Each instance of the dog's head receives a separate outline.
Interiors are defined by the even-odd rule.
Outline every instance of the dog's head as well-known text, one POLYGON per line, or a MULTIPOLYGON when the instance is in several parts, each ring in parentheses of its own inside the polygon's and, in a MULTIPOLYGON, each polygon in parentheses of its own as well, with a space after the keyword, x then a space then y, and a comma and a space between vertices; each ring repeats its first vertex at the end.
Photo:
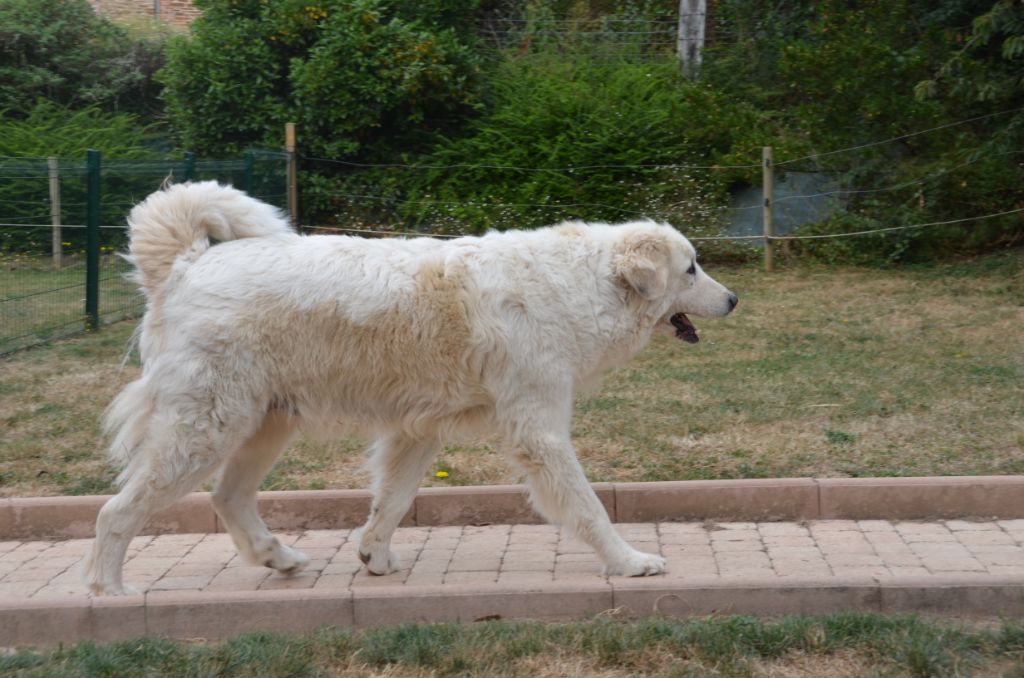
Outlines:
POLYGON ((614 268, 629 292, 635 295, 659 320, 658 325, 674 326, 676 337, 693 344, 699 341, 696 330, 687 316, 710 317, 722 317, 731 312, 738 300, 735 294, 706 274, 697 262, 695 249, 685 237, 669 225, 650 222, 639 222, 621 226, 615 249, 614 268))

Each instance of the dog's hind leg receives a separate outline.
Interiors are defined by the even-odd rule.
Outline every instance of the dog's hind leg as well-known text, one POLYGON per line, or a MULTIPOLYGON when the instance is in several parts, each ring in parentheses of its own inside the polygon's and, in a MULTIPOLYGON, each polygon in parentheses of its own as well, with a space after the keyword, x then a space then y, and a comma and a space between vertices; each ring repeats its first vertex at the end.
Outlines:
POLYGON ((225 524, 240 555, 250 563, 274 569, 286 574, 291 574, 302 569, 310 561, 305 555, 283 544, 272 534, 258 514, 256 497, 260 482, 292 439, 297 426, 297 420, 284 410, 270 410, 255 433, 238 449, 232 453, 222 471, 213 495, 213 502, 216 512, 225 524))
POLYGON ((662 573, 665 568, 665 559, 658 555, 644 553, 630 547, 612 526, 605 509, 588 482, 571 443, 569 428, 571 413, 571 396, 546 404, 529 398, 498 409, 502 415, 510 460, 525 473, 532 503, 539 513, 552 523, 563 526, 594 549, 605 564, 605 573, 612 575, 640 576, 662 573))
POLYGON ((145 437, 125 471, 122 489, 103 506, 97 517, 96 536, 91 553, 86 562, 85 581, 91 592, 98 595, 121 595, 135 593, 133 589, 122 584, 122 568, 127 547, 153 514, 165 508, 194 489, 220 466, 226 455, 223 450, 236 448, 250 427, 247 421, 229 428, 213 421, 208 415, 201 419, 190 417, 187 423, 169 413, 150 419, 145 437))
POLYGON ((418 486, 424 474, 440 448, 440 441, 433 437, 422 439, 410 437, 394 432, 374 442, 370 464, 374 479, 374 495, 369 519, 362 529, 359 548, 359 556, 371 574, 382 575, 396 571, 400 566, 397 556, 389 549, 392 535, 414 500, 418 486))

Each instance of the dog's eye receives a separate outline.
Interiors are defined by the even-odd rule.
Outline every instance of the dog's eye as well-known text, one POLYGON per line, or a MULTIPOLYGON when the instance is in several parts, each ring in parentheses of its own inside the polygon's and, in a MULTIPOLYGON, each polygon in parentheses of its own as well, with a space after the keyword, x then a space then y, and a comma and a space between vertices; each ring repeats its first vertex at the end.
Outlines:
POLYGON ((687 271, 687 274, 691 275, 695 275, 696 273, 696 267, 695 262, 690 264, 691 265, 687 271))

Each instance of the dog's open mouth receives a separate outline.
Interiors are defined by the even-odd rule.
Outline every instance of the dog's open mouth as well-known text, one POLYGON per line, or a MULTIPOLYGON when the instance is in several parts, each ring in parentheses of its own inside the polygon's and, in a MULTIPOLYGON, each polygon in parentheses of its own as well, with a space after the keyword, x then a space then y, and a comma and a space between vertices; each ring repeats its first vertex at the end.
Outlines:
POLYGON ((699 339, 696 328, 684 313, 677 313, 670 317, 671 324, 676 328, 676 336, 680 339, 689 343, 697 343, 699 339))

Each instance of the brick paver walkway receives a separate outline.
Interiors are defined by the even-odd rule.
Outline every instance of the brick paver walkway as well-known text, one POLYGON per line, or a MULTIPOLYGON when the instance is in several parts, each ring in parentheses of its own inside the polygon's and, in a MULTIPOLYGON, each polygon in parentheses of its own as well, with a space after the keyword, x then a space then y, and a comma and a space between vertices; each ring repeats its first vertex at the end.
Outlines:
MULTIPOLYGON (((278 536, 311 557, 310 567, 291 578, 240 562, 227 534, 175 534, 140 537, 131 542, 124 580, 142 591, 247 591, 281 589, 355 590, 361 587, 436 585, 456 587, 491 583, 528 585, 603 579, 597 559, 589 548, 547 525, 496 525, 488 526, 400 528, 392 544, 405 568, 385 577, 368 576, 357 557, 351 530, 312 530, 278 536)), ((617 528, 636 549, 660 553, 668 559, 667 580, 696 577, 780 579, 861 576, 912 575, 977 575, 1024 576, 1024 520, 907 522, 837 520, 800 523, 661 523, 617 524, 617 528)), ((0 599, 84 597, 79 569, 92 540, 0 542, 0 599)))

